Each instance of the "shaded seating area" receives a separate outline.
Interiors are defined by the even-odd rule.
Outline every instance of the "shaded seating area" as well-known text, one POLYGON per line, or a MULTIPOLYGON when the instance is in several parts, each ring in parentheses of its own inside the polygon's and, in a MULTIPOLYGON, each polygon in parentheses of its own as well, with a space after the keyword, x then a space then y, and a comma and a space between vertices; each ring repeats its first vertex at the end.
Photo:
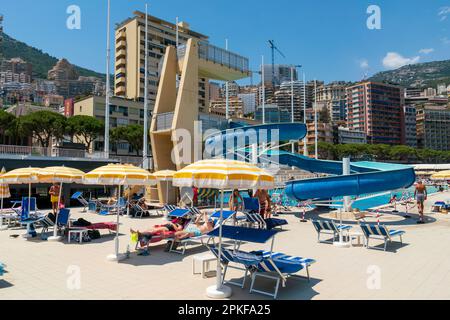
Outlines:
POLYGON ((249 242, 263 244, 272 239, 272 249, 277 231, 246 228, 230 226, 223 226, 223 237, 229 239, 236 240, 235 249, 223 248, 220 255, 219 250, 215 245, 209 247, 213 254, 219 258, 224 268, 224 274, 221 280, 223 284, 227 283, 244 288, 248 277, 251 277, 250 293, 258 293, 277 299, 280 286, 285 287, 289 278, 304 278, 297 275, 299 271, 306 270, 306 277, 309 281, 309 267, 317 261, 313 259, 293 256, 285 254, 262 250, 256 251, 246 252, 239 249, 242 242, 249 242), (274 291, 266 291, 260 288, 256 289, 258 278, 269 279, 275 281, 274 291), (241 282, 229 281, 226 280, 227 271, 229 268, 245 272, 241 282))
POLYGON ((352 226, 344 225, 337 225, 334 221, 330 220, 312 220, 312 222, 317 232, 318 236, 318 242, 321 243, 333 243, 338 237, 341 230, 347 238, 349 234, 349 230, 352 229, 352 226), (334 237, 330 240, 321 240, 321 235, 323 234, 331 235, 334 237))
POLYGON ((384 251, 386 251, 388 242, 392 243, 394 237, 399 237, 401 245, 403 242, 402 238, 406 231, 396 230, 389 230, 385 225, 363 224, 362 222, 361 227, 366 240, 366 245, 367 249, 372 249, 383 250, 378 248, 369 246, 369 239, 375 239, 384 241, 384 247, 384 251))

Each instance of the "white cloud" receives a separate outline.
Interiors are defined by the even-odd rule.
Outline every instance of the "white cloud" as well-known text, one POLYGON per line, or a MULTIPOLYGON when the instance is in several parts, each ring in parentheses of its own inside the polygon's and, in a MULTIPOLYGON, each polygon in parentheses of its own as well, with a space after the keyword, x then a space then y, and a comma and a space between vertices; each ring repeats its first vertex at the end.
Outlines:
POLYGON ((443 21, 447 19, 448 15, 450 15, 450 6, 444 6, 446 7, 442 7, 439 9, 438 16, 440 19, 440 21, 443 21))
POLYGON ((429 54, 435 51, 434 48, 424 48, 423 50, 422 48, 419 52, 419 53, 424 54, 429 54))
POLYGON ((382 62, 383 62, 383 66, 388 69, 396 69, 406 65, 418 63, 420 59, 420 56, 412 57, 410 58, 404 57, 400 54, 395 52, 388 52, 386 56, 384 58, 382 62))
POLYGON ((447 37, 443 37, 442 39, 441 37, 441 42, 445 45, 449 45, 450 43, 450 39, 447 37))
POLYGON ((369 63, 367 59, 363 59, 359 60, 359 65, 361 69, 368 69, 369 67, 369 63))

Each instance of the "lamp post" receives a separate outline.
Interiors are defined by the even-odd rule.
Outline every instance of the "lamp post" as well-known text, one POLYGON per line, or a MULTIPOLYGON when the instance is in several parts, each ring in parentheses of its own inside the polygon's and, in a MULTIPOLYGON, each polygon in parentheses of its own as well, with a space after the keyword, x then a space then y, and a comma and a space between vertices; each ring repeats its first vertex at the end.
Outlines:
POLYGON ((143 168, 149 171, 150 167, 148 154, 149 149, 148 138, 149 131, 148 106, 148 6, 149 5, 145 4, 145 61, 145 70, 144 101, 144 126, 143 149, 143 168))
MULTIPOLYGON (((300 65, 292 65, 291 68, 291 122, 294 123, 295 123, 294 109, 294 70, 303 66, 300 65)), ((292 146, 292 153, 295 153, 295 144, 293 141, 292 146)))
POLYGON ((104 155, 107 160, 109 157, 109 150, 110 136, 109 132, 110 122, 110 0, 108 0, 107 5, 107 33, 106 66, 106 90, 105 113, 105 122, 104 145, 104 155))
POLYGON ((265 84, 264 80, 265 76, 264 65, 264 56, 262 56, 261 73, 262 92, 262 120, 263 124, 266 124, 265 115, 265 84))
MULTIPOLYGON (((307 122, 306 120, 307 116, 306 107, 306 75, 303 71, 303 102, 304 118, 304 122, 305 126, 307 126, 307 122)), ((307 157, 308 155, 307 138, 304 141, 304 156, 307 157)))

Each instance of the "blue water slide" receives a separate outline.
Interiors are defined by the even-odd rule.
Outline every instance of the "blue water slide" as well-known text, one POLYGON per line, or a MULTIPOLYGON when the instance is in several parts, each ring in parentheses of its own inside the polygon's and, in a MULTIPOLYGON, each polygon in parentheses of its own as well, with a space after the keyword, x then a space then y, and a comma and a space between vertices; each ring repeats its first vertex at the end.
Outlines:
MULTIPOLYGON (((355 162, 351 164, 351 175, 343 176, 343 162, 312 159, 301 155, 279 150, 271 150, 260 156, 260 162, 276 162, 283 165, 291 166, 314 173, 330 174, 334 176, 288 182, 286 186, 286 193, 289 197, 297 200, 326 199, 345 196, 358 196, 366 194, 390 191, 410 187, 415 181, 416 177, 413 167, 404 165, 373 162, 355 162)), ((206 145, 221 144, 226 145, 226 141, 237 141, 254 132, 278 130, 279 141, 302 140, 306 135, 306 125, 297 123, 275 124, 257 126, 243 127, 228 130, 211 136, 206 139, 206 145)), ((263 134, 258 139, 258 144, 270 141, 274 137, 270 134, 263 134)))

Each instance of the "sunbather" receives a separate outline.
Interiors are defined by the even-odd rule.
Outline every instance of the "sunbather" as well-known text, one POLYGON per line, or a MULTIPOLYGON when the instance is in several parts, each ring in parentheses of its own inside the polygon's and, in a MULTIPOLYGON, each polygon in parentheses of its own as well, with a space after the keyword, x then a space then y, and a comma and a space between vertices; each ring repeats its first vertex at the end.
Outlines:
POLYGON ((152 229, 144 232, 137 231, 130 229, 131 234, 136 234, 138 235, 138 239, 141 243, 142 246, 144 246, 151 242, 152 238, 155 236, 170 232, 178 232, 182 230, 183 230, 185 223, 186 225, 186 220, 182 218, 178 218, 176 219, 171 221, 164 225, 160 226, 156 226, 152 229))
POLYGON ((179 241, 179 240, 183 240, 188 238, 199 237, 208 233, 214 230, 215 224, 213 220, 208 218, 207 214, 204 212, 202 216, 200 216, 196 219, 195 223, 188 226, 185 230, 179 231, 175 233, 175 239, 179 241))

